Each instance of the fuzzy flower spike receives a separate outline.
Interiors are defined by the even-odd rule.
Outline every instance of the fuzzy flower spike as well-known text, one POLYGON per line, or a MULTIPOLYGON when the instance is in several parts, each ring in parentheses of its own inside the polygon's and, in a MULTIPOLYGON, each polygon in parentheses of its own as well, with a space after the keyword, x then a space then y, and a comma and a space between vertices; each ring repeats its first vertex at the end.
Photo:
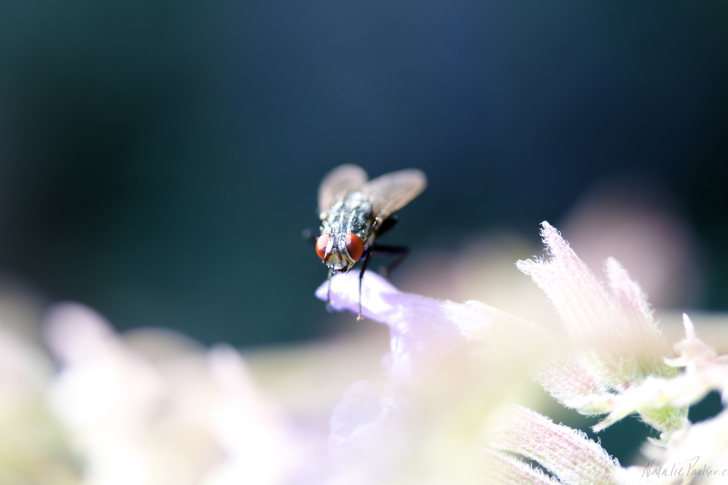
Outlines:
MULTIPOLYGON (((551 259, 519 261, 516 266, 531 278, 546 293, 560 317, 562 333, 567 341, 575 350, 543 367, 538 376, 545 388, 564 405, 587 415, 612 413, 619 395, 652 377, 671 379, 678 375, 677 370, 663 361, 670 351, 653 318, 653 313, 643 292, 616 260, 609 258, 605 264, 607 283, 606 287, 598 281, 554 227, 544 222, 540 231, 551 259)), ((685 426, 688 408, 658 402, 646 403, 636 410, 644 421, 664 433, 663 439, 685 426)), ((596 426, 595 430, 602 429, 624 416, 610 416, 596 426)))

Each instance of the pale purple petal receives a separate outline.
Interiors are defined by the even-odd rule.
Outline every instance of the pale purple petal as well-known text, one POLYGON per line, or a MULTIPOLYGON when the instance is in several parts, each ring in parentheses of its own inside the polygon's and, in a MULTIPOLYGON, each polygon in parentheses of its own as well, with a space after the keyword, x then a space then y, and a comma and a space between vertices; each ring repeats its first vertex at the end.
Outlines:
POLYGON ((51 391, 51 400, 56 410, 71 428, 81 430, 100 427, 101 423, 127 431, 143 429, 145 422, 140 417, 154 412, 155 401, 162 395, 164 384, 157 370, 148 362, 131 352, 120 340, 108 322, 92 309, 76 303, 63 303, 55 306, 48 314, 45 330, 46 339, 51 350, 61 363, 63 367, 51 391))
MULTIPOLYGON (((330 422, 329 450, 340 476, 345 477, 349 483, 375 483, 396 473, 396 466, 408 440, 407 416, 412 414, 412 409, 407 410, 408 400, 397 386, 409 384, 416 375, 424 375, 427 367, 436 364, 448 354, 464 343, 474 338, 470 333, 487 326, 489 320, 480 307, 441 301, 401 292, 380 276, 367 272, 362 283, 362 313, 366 317, 389 326, 391 351, 387 375, 381 384, 361 380, 351 386, 335 409, 330 422)), ((334 277, 331 282, 331 306, 338 310, 358 311, 359 285, 358 273, 350 273, 334 277)), ((327 281, 315 293, 321 300, 326 300, 329 286, 327 281)))
POLYGON ((103 317, 89 307, 80 304, 68 302, 55 305, 48 314, 46 323, 45 332, 46 341, 56 357, 64 364, 70 365, 91 362, 108 358, 110 354, 116 354, 120 347, 112 327, 103 317))
POLYGON ((47 342, 63 366, 48 392, 53 408, 73 437, 89 483, 150 485, 160 483, 218 485, 237 483, 273 484, 295 483, 288 478, 299 478, 304 471, 320 475, 324 472, 303 461, 314 455, 309 443, 292 426, 282 410, 263 394, 249 374, 241 355, 229 346, 218 346, 208 352, 195 346, 176 346, 174 334, 143 331, 135 336, 119 336, 97 312, 78 304, 69 303, 56 306, 50 313, 46 325, 47 342))
MULTIPOLYGON (((463 343, 475 338, 496 319, 515 319, 502 312, 481 304, 460 304, 448 301, 441 301, 417 295, 400 292, 384 278, 368 271, 364 276, 362 287, 362 313, 364 317, 388 325, 391 335, 392 371, 395 379, 410 379, 414 373, 436 363, 463 343)), ((359 283, 358 273, 352 272, 333 277, 331 284, 331 306, 337 310, 358 311, 359 283)), ((325 301, 327 297, 328 283, 324 283, 316 292, 317 297, 325 301)))
POLYGON ((330 423, 330 433, 329 444, 330 454, 336 466, 336 473, 341 478, 347 477, 346 483, 377 483, 382 479, 396 475, 398 462, 405 451, 408 438, 406 404, 400 399, 396 398, 391 383, 378 385, 368 381, 359 381, 350 387, 334 410, 330 423))
POLYGON ((217 398, 205 413, 205 419, 209 421, 210 430, 220 448, 224 451, 225 458, 208 472, 204 485, 226 485, 236 483, 252 483, 269 484, 292 483, 292 469, 299 475, 307 468, 312 470, 314 466, 303 461, 313 457, 312 449, 306 447, 300 436, 293 432, 282 409, 259 390, 239 352, 230 346, 221 344, 212 348, 206 355, 206 362, 217 398))
MULTIPOLYGON (((443 360, 470 342, 485 342, 486 333, 493 328, 529 331, 538 331, 517 318, 483 304, 475 302, 460 304, 448 301, 441 301, 399 291, 383 278, 373 273, 365 273, 362 289, 362 312, 365 317, 387 325, 390 329, 391 341, 391 353, 383 381, 379 383, 364 381, 352 385, 332 415, 329 445, 330 453, 339 470, 347 479, 343 483, 376 483, 397 473, 403 454, 416 447, 416 436, 421 424, 413 423, 412 419, 421 413, 423 404, 416 399, 416 388, 427 383, 443 360)), ((346 309, 356 313, 358 309, 358 274, 352 273, 333 277, 331 289, 331 305, 338 310, 346 309)), ((324 283, 317 291, 317 296, 325 301, 329 283, 324 283)))

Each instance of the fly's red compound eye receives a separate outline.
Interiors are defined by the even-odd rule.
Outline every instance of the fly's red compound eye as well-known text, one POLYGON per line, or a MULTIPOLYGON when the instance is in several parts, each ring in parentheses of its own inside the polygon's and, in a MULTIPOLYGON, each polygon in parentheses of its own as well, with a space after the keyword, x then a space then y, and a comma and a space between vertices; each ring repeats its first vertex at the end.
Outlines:
POLYGON ((346 245, 349 255, 353 260, 357 260, 361 257, 364 250, 364 246, 362 240, 356 235, 352 233, 346 234, 346 245))
POLYGON ((324 259, 327 245, 330 235, 331 234, 322 234, 317 240, 316 247, 316 251, 318 255, 321 259, 324 259))

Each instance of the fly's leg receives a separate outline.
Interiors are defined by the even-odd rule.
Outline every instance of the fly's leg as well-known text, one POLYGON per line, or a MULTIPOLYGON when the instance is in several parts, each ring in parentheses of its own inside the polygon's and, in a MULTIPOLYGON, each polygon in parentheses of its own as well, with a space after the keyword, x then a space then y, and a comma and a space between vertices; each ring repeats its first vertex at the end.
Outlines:
POLYGON ((403 246, 378 246, 376 245, 372 247, 372 251, 378 254, 392 256, 396 255, 397 256, 390 264, 385 267, 380 268, 379 273, 383 276, 387 277, 399 264, 403 262, 410 253, 410 248, 403 246))
POLYGON ((328 288, 327 295, 326 308, 329 312, 333 312, 330 304, 331 300, 330 295, 331 289, 332 271, 329 271, 328 276, 328 288))
POLYGON ((358 321, 363 320, 361 308, 361 302, 362 284, 363 276, 368 265, 372 254, 372 250, 371 248, 367 250, 366 257, 360 272, 359 279, 359 302, 357 319, 358 321))

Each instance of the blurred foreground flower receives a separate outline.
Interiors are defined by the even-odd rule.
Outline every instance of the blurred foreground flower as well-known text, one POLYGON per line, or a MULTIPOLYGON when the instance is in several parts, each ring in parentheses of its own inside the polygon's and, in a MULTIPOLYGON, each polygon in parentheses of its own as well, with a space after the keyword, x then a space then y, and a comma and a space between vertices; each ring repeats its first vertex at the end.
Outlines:
MULTIPOLYGON (((542 289, 554 306, 559 319, 530 322, 477 301, 454 303, 401 292, 375 273, 365 273, 362 296, 363 315, 388 326, 390 346, 377 375, 351 384, 331 413, 329 430, 320 427, 318 411, 295 412, 263 391, 266 371, 253 376, 241 353, 223 344, 206 350, 172 331, 142 330, 119 335, 96 312, 77 304, 58 304, 49 312, 44 326, 46 342, 59 367, 55 370, 45 349, 0 327, 0 484, 96 485, 369 484, 546 484, 723 483, 728 473, 728 418, 725 411, 696 425, 687 420, 687 408, 715 389, 728 399, 728 360, 699 339, 688 316, 684 318, 686 338, 673 349, 663 337, 644 294, 615 259, 606 260, 606 283, 599 282, 556 230, 544 222, 542 236, 551 257, 518 262, 518 267, 542 289), (634 413, 661 435, 643 446, 648 465, 623 467, 586 434, 555 422, 540 413, 551 400, 540 387, 567 407, 584 414, 605 416, 593 429, 600 430, 634 413)), ((343 354, 334 352, 317 366, 320 379, 288 385, 289 403, 331 393, 332 369, 359 358, 367 344, 359 340, 343 354)), ((358 305, 358 274, 351 273, 332 278, 331 305, 357 313, 358 305)), ((271 352, 274 368, 292 356, 271 352)), ((316 294, 325 300, 327 287, 323 285, 316 294)))
POLYGON ((220 485, 246 483, 296 483, 292 475, 307 457, 302 452, 305 448, 277 405, 265 397, 252 381, 240 354, 230 346, 217 346, 206 352, 176 335, 168 333, 137 335, 137 339, 120 339, 100 316, 85 307, 75 304, 64 304, 54 309, 49 316, 46 331, 50 347, 62 364, 61 373, 51 387, 51 402, 74 438, 74 444, 85 465, 84 483, 97 485, 126 484, 189 484, 220 485))
POLYGON ((71 458, 61 424, 54 417, 45 398, 46 389, 52 378, 52 363, 42 350, 20 336, 0 326, 0 484, 29 484, 66 485, 75 484, 78 478, 76 467, 71 458))

